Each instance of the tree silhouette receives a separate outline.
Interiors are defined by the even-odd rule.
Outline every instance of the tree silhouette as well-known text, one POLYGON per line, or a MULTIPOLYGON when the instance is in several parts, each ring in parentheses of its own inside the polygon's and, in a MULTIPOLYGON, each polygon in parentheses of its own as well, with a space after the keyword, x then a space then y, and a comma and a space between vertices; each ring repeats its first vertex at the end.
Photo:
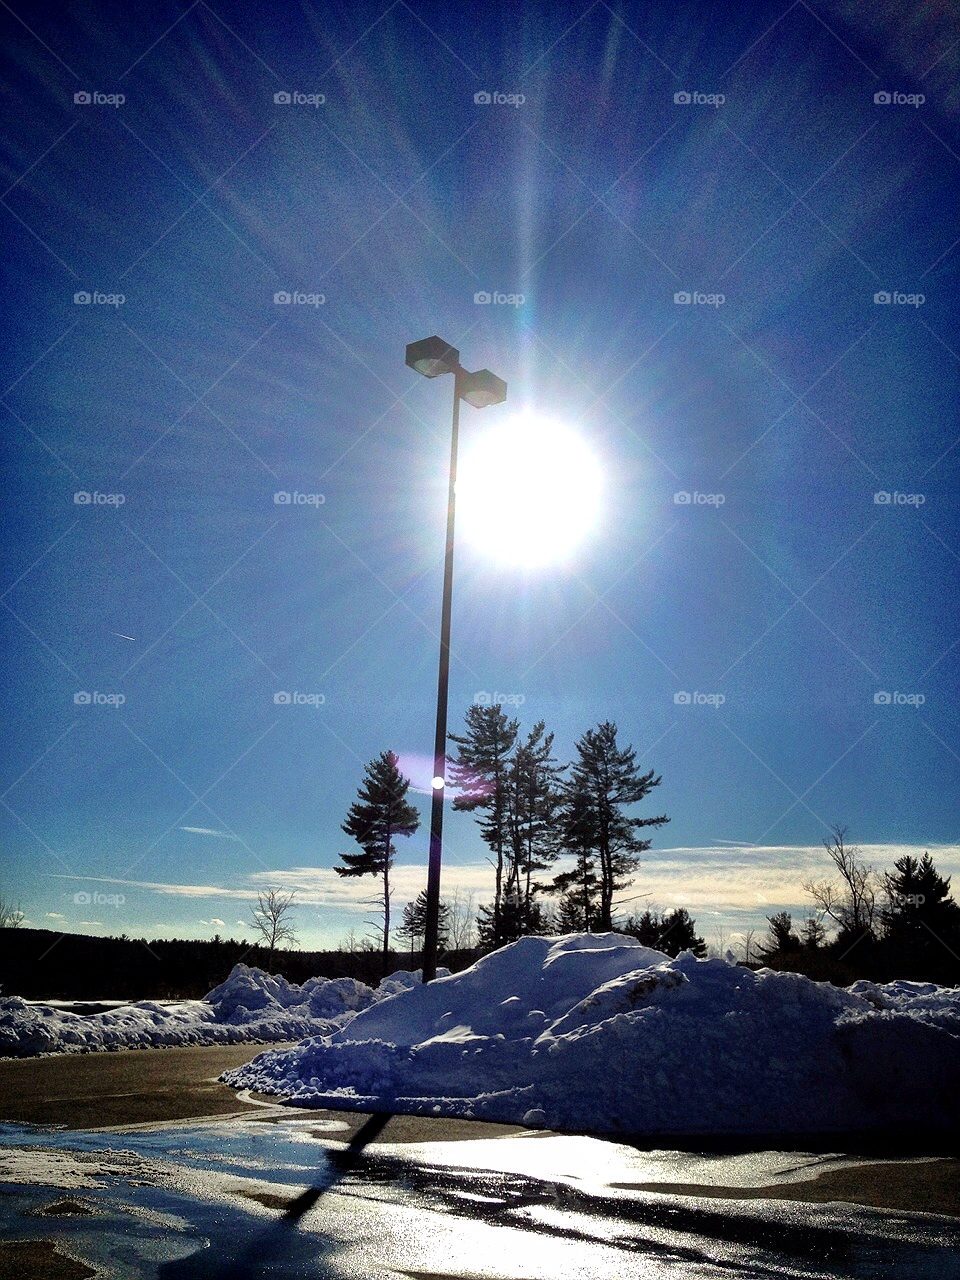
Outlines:
MULTIPOLYGON (((414 901, 407 903, 404 909, 401 926, 397 930, 397 935, 409 939, 411 954, 416 950, 421 949, 426 929, 427 905, 427 893, 424 889, 414 901), (420 948, 415 947, 416 942, 420 942, 420 948)), ((438 910, 438 947, 445 950, 449 946, 450 927, 449 920, 450 912, 447 904, 441 900, 438 910)))
POLYGON ((405 799, 410 783, 398 769, 399 757, 391 751, 385 751, 366 766, 364 779, 358 791, 358 799, 351 806, 341 828, 361 845, 361 853, 339 853, 346 866, 334 868, 343 877, 378 876, 382 882, 381 896, 383 915, 383 970, 386 975, 389 962, 390 896, 390 875, 395 851, 393 840, 395 836, 410 836, 419 828, 419 811, 405 799))
POLYGON ((651 841, 637 837, 638 829, 668 823, 668 816, 641 818, 628 816, 623 809, 642 800, 661 780, 652 769, 644 775, 639 771, 633 747, 618 748, 616 724, 607 721, 588 731, 576 742, 577 757, 565 786, 564 846, 578 857, 576 871, 556 877, 554 887, 569 892, 575 884, 583 896, 584 912, 600 932, 612 929, 614 894, 628 884, 639 863, 639 854, 649 849, 651 841), (596 894, 590 890, 591 880, 596 880, 596 894))
POLYGON ((473 705, 465 713, 466 733, 448 735, 459 748, 457 758, 451 762, 451 778, 458 791, 453 801, 454 810, 481 811, 480 827, 481 835, 493 854, 492 863, 495 869, 495 894, 492 907, 486 910, 491 914, 493 935, 500 940, 500 919, 504 888, 504 875, 510 844, 506 783, 508 762, 517 740, 518 720, 509 720, 499 705, 473 705))

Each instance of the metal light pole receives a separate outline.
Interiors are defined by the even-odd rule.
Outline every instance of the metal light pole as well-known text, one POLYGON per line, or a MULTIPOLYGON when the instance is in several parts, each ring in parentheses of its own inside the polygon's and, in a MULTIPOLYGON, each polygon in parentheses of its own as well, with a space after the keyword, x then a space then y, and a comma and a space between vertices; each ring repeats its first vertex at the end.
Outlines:
POLYGON ((439 337, 434 336, 406 346, 406 364, 430 379, 446 373, 454 373, 454 392, 447 509, 434 758, 423 965, 423 983, 429 982, 436 977, 444 793, 446 766, 446 742, 455 516, 455 498, 460 404, 461 398, 478 409, 502 402, 506 399, 506 383, 486 369, 471 374, 460 365, 458 351, 439 337))

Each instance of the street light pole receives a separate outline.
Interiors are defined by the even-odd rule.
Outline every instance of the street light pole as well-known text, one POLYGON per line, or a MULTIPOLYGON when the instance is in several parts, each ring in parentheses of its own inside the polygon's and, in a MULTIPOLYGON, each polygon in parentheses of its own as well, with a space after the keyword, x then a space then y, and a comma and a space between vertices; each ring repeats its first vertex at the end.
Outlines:
POLYGON ((438 944, 443 812, 446 774, 446 746, 449 670, 455 515, 455 493, 458 445, 461 372, 459 368, 455 371, 443 584, 434 757, 424 945, 422 963, 424 984, 436 977, 438 944))
POLYGON ((448 373, 454 373, 454 394, 448 492, 437 702, 432 788, 431 822, 423 961, 423 983, 435 979, 437 962, 444 792, 446 779, 446 750, 455 515, 455 503, 460 401, 464 399, 478 409, 502 402, 506 399, 506 383, 486 369, 471 373, 461 367, 458 351, 435 335, 406 347, 406 364, 428 378, 448 373))

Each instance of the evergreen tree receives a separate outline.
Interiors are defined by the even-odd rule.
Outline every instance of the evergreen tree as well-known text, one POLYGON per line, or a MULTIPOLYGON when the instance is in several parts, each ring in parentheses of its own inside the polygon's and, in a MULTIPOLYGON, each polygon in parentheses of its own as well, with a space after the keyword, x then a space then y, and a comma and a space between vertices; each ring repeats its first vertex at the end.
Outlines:
POLYGON ((660 949, 661 931, 661 921, 655 912, 648 908, 639 916, 631 915, 617 925, 617 931, 635 937, 642 945, 655 949, 660 949))
POLYGON ((552 754, 553 733, 546 734, 542 719, 533 727, 524 743, 517 745, 507 770, 507 814, 510 837, 510 846, 506 874, 505 899, 513 898, 513 929, 501 931, 506 935, 521 936, 542 931, 544 916, 534 898, 543 887, 533 878, 536 873, 547 869, 556 861, 560 851, 558 816, 562 798, 557 781, 566 766, 558 766, 552 754))
POLYGON ((554 932, 559 935, 575 933, 589 932, 587 915, 585 909, 583 896, 577 894, 574 889, 568 889, 560 894, 554 924, 554 932))
POLYGON ((583 794, 569 789, 565 794, 561 818, 561 837, 564 850, 575 855, 575 864, 571 870, 558 874, 553 881, 553 890, 561 895, 558 916, 558 927, 563 926, 560 932, 593 932, 597 923, 600 884, 592 836, 592 813, 588 798, 583 794))
POLYGON ((696 923, 685 907, 681 907, 659 915, 648 908, 639 917, 631 916, 616 925, 617 931, 635 937, 644 945, 673 957, 688 949, 701 959, 707 955, 706 941, 696 933, 696 923))
POLYGON ((810 914, 804 919, 800 932, 800 938, 803 948, 810 951, 817 951, 826 944, 826 930, 817 914, 810 914))
POLYGON ((880 914, 885 945, 899 973, 932 980, 955 981, 960 974, 956 953, 960 951, 960 908, 950 895, 950 877, 944 878, 937 871, 928 852, 919 861, 908 854, 894 862, 894 872, 884 875, 887 904, 880 914))
POLYGON ((767 917, 769 926, 767 937, 757 948, 759 954, 764 960, 798 952, 802 943, 792 927, 792 918, 789 912, 783 911, 767 917))
POLYGON ((515 745, 519 726, 517 720, 509 720, 499 705, 484 706, 472 704, 465 714, 466 731, 463 735, 449 734, 450 740, 459 747, 458 757, 451 764, 451 778, 459 793, 452 802, 455 810, 482 812, 479 831, 493 854, 492 860, 495 870, 495 894, 492 906, 486 910, 491 916, 493 937, 501 939, 500 917, 504 891, 504 874, 510 847, 509 811, 506 785, 508 762, 515 745))
POLYGON ((599 931, 611 930, 614 894, 628 884, 639 863, 639 854, 649 849, 651 842, 636 835, 640 828, 662 825, 670 820, 664 815, 648 818, 629 817, 622 810, 642 800, 662 780, 651 770, 643 775, 636 763, 636 752, 630 747, 617 747, 617 725, 605 721, 584 734, 575 744, 578 755, 564 789, 564 847, 578 858, 576 871, 556 878, 553 886, 563 892, 577 883, 585 895, 585 912, 599 931), (592 875, 597 882, 594 895, 587 888, 592 875))
POLYGON ((685 907, 680 907, 671 912, 666 912, 661 916, 659 941, 657 948, 672 957, 678 956, 681 952, 689 950, 702 959, 707 951, 705 940, 696 933, 695 922, 685 907))
MULTIPOLYGON (((411 953, 422 948, 426 927, 427 905, 427 893, 424 889, 414 901, 407 903, 404 909, 401 926, 397 929, 397 934, 410 940, 411 953)), ((449 944, 449 907, 441 900, 438 911, 438 948, 445 950, 449 944)))
POLYGON ((542 935, 548 932, 549 920, 541 904, 533 898, 529 904, 511 887, 504 892, 499 913, 495 920, 492 906, 484 905, 480 907, 477 918, 477 937, 481 947, 492 950, 528 935, 542 935))
POLYGON ((410 782, 398 769, 399 757, 391 751, 385 751, 366 766, 364 780, 342 826, 344 832, 355 839, 361 847, 361 853, 340 853, 340 857, 346 865, 334 868, 339 875, 349 877, 368 875, 378 876, 382 879, 383 929, 383 967, 386 974, 389 961, 390 896, 389 876, 395 852, 393 840, 397 836, 410 836, 419 828, 418 810, 405 799, 410 782))

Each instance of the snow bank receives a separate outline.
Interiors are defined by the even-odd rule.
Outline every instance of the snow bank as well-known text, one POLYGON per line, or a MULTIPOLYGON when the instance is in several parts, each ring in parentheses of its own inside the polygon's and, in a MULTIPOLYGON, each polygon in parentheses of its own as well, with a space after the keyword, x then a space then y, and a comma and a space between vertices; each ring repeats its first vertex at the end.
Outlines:
POLYGON ((285 1096, 299 1105, 368 1108, 487 1119, 566 1129, 621 1133, 758 1133, 827 1131, 881 1127, 960 1125, 960 991, 919 983, 859 984, 847 991, 794 974, 750 970, 686 953, 673 960, 618 934, 524 939, 484 958, 463 973, 410 989, 369 1006, 340 1028, 284 1050, 266 1052, 221 1077, 227 1084, 285 1096))
POLYGON ((52 1005, 33 1004, 16 997, 0 998, 0 1057, 27 1057, 41 1054, 192 1045, 290 1040, 332 1033, 362 1009, 419 981, 418 974, 393 974, 375 991, 357 980, 312 978, 301 986, 238 963, 224 983, 210 991, 204 999, 171 1003, 141 1002, 120 1006, 98 1014, 80 1015, 52 1005))

